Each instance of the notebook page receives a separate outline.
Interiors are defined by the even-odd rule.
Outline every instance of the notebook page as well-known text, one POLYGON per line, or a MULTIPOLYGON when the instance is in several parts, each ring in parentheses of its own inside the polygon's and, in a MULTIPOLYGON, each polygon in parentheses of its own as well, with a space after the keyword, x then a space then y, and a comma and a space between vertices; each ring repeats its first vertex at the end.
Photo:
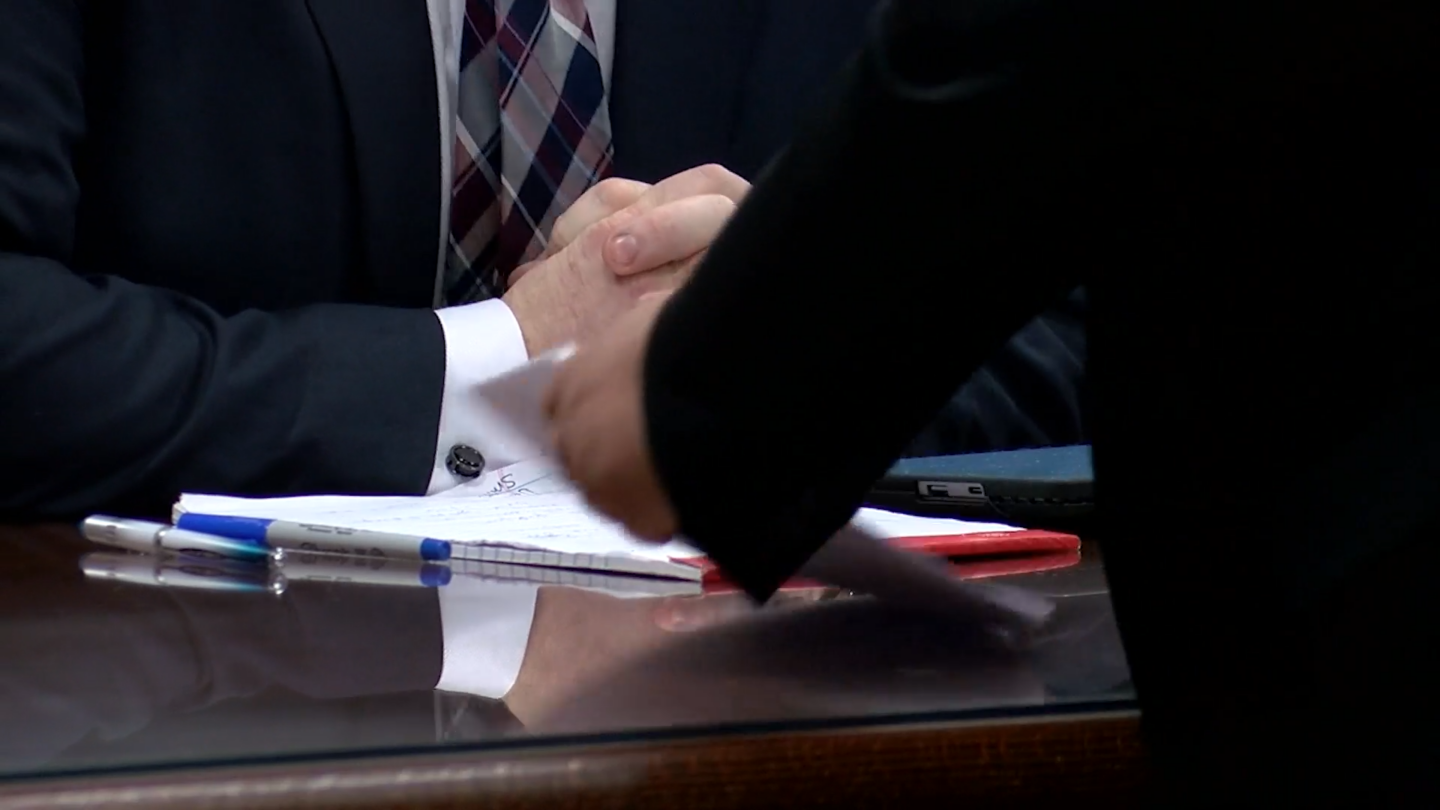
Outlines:
MULTIPOLYGON (((544 550, 569 555, 620 555, 653 560, 699 556, 693 548, 678 541, 657 546, 633 539, 620 525, 590 510, 578 493, 569 491, 538 494, 503 494, 492 497, 373 497, 316 496, 311 498, 257 499, 186 495, 181 500, 182 511, 204 514, 219 514, 305 522, 345 528, 386 531, 452 541, 461 544, 480 544, 544 550)), ((457 548, 456 556, 466 556, 457 548)))
POLYGON ((608 574, 593 571, 486 562, 471 560, 452 560, 451 568, 457 576, 504 583, 526 583, 540 585, 562 585, 596 591, 623 598, 698 596, 704 592, 700 581, 608 574))

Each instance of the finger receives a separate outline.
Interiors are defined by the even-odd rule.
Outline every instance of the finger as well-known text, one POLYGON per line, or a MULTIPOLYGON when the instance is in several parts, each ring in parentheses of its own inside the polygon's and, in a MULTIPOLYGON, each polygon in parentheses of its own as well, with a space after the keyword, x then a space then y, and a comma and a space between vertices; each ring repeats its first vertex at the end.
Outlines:
POLYGON ((557 429, 552 429, 549 433, 550 445, 555 458, 565 476, 573 481, 574 475, 568 460, 569 455, 565 438, 562 432, 557 429))
POLYGON ((623 488, 622 495, 625 499, 622 522, 633 535, 644 542, 663 544, 673 540, 678 530, 674 516, 664 495, 659 493, 654 497, 648 493, 649 488, 643 485, 637 486, 633 484, 623 488))
POLYGON ((639 513, 628 520, 622 520, 628 531, 638 540, 645 543, 660 545, 670 542, 675 534, 659 516, 639 513))
POLYGON ((652 186, 643 182, 620 178, 608 178, 591 187, 564 212, 557 219, 552 229, 543 258, 553 255, 575 240, 586 228, 636 203, 652 186))
POLYGON ((632 213, 642 213, 688 197, 716 194, 726 197, 738 204, 750 190, 750 184, 745 179, 717 164, 707 164, 684 171, 668 177, 653 185, 628 207, 632 213))
POLYGON ((580 448, 573 448, 575 452, 574 463, 580 466, 574 479, 583 492, 587 502, 597 511, 622 525, 633 538, 646 543, 663 544, 672 540, 676 530, 668 516, 668 511, 663 505, 650 502, 647 498, 635 495, 632 487, 590 474, 583 469, 586 459, 595 457, 580 448))
POLYGON ((706 249, 713 241, 736 209, 736 203, 725 195, 708 194, 675 201, 628 219, 607 239, 603 249, 603 256, 607 266, 618 275, 628 275, 657 268, 669 263, 682 261, 706 249))
POLYGON ((672 262, 655 269, 619 277, 618 282, 622 288, 628 290, 632 298, 626 314, 632 313, 638 310, 653 311, 662 308, 669 296, 684 285, 691 275, 699 257, 704 255, 703 251, 695 257, 679 262, 672 262))

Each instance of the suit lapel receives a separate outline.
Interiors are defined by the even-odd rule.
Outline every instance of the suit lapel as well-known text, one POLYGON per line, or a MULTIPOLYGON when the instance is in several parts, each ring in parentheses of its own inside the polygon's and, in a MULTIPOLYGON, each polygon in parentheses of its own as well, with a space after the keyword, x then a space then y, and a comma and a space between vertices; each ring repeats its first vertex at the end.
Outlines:
POLYGON ((651 182, 701 163, 727 160, 735 135, 750 58, 764 21, 763 0, 616 0, 616 36, 611 86, 610 111, 617 175, 651 182))
POLYGON ((439 237, 440 173, 439 118, 435 67, 426 4, 421 0, 307 0, 313 19, 328 49, 352 128, 366 273, 378 301, 401 306, 429 306, 432 300, 439 237))

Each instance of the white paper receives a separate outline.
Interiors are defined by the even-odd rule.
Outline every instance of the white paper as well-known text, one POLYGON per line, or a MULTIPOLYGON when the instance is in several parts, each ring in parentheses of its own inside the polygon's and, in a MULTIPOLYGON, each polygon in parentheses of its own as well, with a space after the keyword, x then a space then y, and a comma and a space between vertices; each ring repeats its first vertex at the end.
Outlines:
POLYGON ((1021 531, 1017 527, 996 523, 917 516, 873 508, 861 508, 852 519, 852 524, 869 534, 879 538, 951 536, 980 533, 1021 531))
POLYGON ((477 388, 472 405, 488 414, 487 422, 507 424, 520 448, 519 453, 522 458, 540 457, 553 455, 549 434, 549 424, 543 412, 543 398, 558 367, 575 353, 575 346, 567 344, 537 357, 526 364, 494 377, 477 388))

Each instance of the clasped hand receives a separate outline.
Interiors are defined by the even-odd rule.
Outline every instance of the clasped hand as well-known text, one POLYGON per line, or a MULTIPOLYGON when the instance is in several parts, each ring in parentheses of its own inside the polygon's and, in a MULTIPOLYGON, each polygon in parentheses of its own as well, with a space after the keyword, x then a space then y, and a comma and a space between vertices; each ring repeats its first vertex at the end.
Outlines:
POLYGON ((587 191, 556 221, 545 251, 539 258, 515 270, 503 299, 516 317, 530 356, 571 341, 583 342, 607 329, 644 297, 662 297, 683 283, 750 187, 745 180, 717 165, 706 165, 680 173, 653 185, 617 178, 604 180, 587 191))

